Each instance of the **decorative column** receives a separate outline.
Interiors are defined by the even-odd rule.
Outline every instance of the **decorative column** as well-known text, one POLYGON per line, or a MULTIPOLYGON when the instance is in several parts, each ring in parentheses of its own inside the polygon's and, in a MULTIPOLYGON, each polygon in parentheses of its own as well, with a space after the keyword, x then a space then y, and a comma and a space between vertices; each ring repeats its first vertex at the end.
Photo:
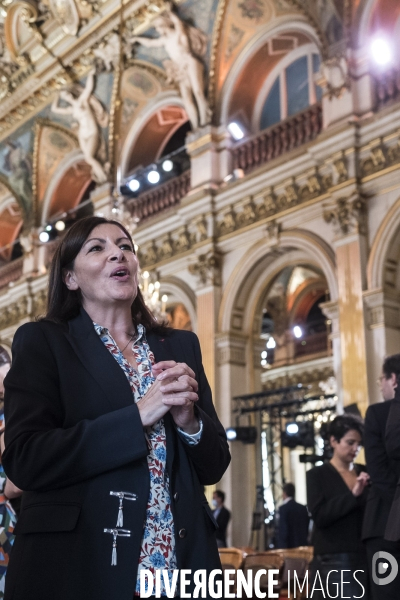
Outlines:
POLYGON ((215 339, 217 327, 217 314, 220 303, 221 289, 221 255, 215 248, 211 248, 207 251, 197 255, 197 261, 189 266, 189 271, 193 274, 197 276, 198 284, 196 291, 197 301, 197 332, 200 342, 202 350, 204 368, 214 396, 216 392, 216 362, 215 339))
POLYGON ((188 134, 186 141, 186 148, 191 160, 191 190, 204 185, 211 187, 220 183, 231 171, 231 138, 228 132, 223 128, 218 128, 208 125, 188 134))
POLYGON ((366 317, 367 358, 369 381, 368 379, 370 404, 381 400, 381 395, 376 382, 381 373, 382 364, 385 356, 399 353, 400 343, 400 303, 397 298, 391 298, 386 295, 382 289, 365 291, 363 295, 366 317))
POLYGON ((113 188, 112 184, 108 183, 104 183, 103 185, 97 187, 91 192, 90 197, 92 201, 94 208, 94 213, 99 216, 103 216, 107 218, 112 218, 113 194, 112 195, 113 188))
POLYGON ((368 390, 363 295, 365 284, 366 243, 365 236, 365 200, 354 191, 350 196, 337 198, 329 208, 324 213, 325 220, 334 224, 336 231, 336 238, 334 242, 336 253, 339 299, 340 340, 342 364, 342 389, 344 406, 356 403, 363 415, 368 405, 368 390))
MULTIPOLYGON (((255 445, 245 445, 240 442, 234 442, 230 443, 232 458, 231 466, 225 474, 220 485, 227 495, 226 505, 232 508, 231 538, 228 545, 239 546, 248 546, 251 533, 252 513, 254 509, 256 484, 261 482, 261 474, 257 472, 256 449, 260 442, 259 438, 255 445)), ((247 417, 243 416, 237 424, 233 411, 232 398, 239 395, 248 393, 249 387, 248 379, 250 370, 248 366, 252 359, 253 349, 245 336, 229 333, 222 333, 217 335, 217 384, 218 414, 225 428, 232 426, 249 424, 247 417)))
POLYGON ((331 332, 329 336, 332 345, 333 365, 333 369, 335 376, 338 395, 338 408, 339 412, 343 412, 343 394, 342 373, 341 344, 339 320, 339 307, 338 302, 326 302, 319 305, 323 313, 330 322, 330 326, 331 332))

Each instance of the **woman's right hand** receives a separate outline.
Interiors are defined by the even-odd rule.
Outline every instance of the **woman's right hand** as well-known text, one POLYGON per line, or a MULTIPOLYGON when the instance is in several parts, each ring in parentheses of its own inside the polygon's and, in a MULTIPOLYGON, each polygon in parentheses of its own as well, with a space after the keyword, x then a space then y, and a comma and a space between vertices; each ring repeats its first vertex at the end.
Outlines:
POLYGON ((361 472, 359 476, 358 476, 355 484, 352 490, 353 495, 357 497, 361 495, 363 492, 365 488, 369 483, 370 477, 367 472, 361 472))

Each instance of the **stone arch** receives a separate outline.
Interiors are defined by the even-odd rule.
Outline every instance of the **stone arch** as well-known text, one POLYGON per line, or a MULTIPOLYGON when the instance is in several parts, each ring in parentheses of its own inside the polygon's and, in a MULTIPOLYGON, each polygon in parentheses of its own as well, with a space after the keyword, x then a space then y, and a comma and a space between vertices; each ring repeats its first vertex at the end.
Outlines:
POLYGON ((290 18, 280 18, 270 24, 257 35, 253 37, 242 51, 231 68, 222 88, 218 105, 218 119, 221 124, 226 126, 228 123, 230 105, 237 81, 242 73, 244 68, 260 49, 267 44, 270 39, 280 34, 291 32, 302 34, 308 38, 311 43, 315 44, 316 48, 321 52, 321 43, 317 33, 313 27, 308 22, 304 16, 302 21, 300 16, 295 22, 290 18))
MULTIPOLYGON (((143 110, 134 122, 132 127, 127 135, 121 151, 120 156, 117 177, 120 185, 124 178, 128 175, 130 158, 136 143, 151 119, 160 111, 170 106, 177 107, 184 111, 183 101, 176 91, 167 91, 158 94, 155 98, 147 103, 143 110)), ((168 137, 164 138, 164 142, 156 149, 154 159, 159 155, 166 142, 175 132, 177 127, 174 127, 168 133, 168 137)))
POLYGON ((310 232, 302 230, 294 230, 282 233, 278 247, 272 250, 266 248, 264 240, 259 241, 250 249, 231 275, 224 292, 219 313, 219 331, 233 331, 239 334, 251 334, 257 309, 265 292, 266 282, 272 280, 286 265, 303 263, 313 266, 322 272, 326 279, 330 295, 331 301, 338 300, 338 290, 335 269, 335 259, 333 250, 321 238, 310 232), (246 297, 246 311, 242 306, 245 302, 246 297))
POLYGON ((387 279, 386 275, 388 267, 393 271, 393 265, 388 266, 387 259, 389 253, 393 246, 393 240, 400 227, 400 197, 387 213, 380 226, 373 242, 370 253, 367 268, 367 277, 368 289, 372 290, 376 289, 383 288, 387 279))
POLYGON ((172 297, 175 300, 183 304, 188 312, 191 320, 193 331, 196 332, 197 328, 196 296, 192 289, 182 279, 172 276, 161 277, 161 287, 162 293, 172 297))
POLYGON ((43 199, 40 220, 41 226, 44 226, 53 215, 68 211, 74 208, 80 203, 85 192, 92 181, 91 170, 85 161, 82 153, 78 148, 67 155, 59 164, 47 188, 43 199), (68 189, 68 194, 64 195, 65 189, 68 189), (65 187, 68 182, 68 188, 65 187))

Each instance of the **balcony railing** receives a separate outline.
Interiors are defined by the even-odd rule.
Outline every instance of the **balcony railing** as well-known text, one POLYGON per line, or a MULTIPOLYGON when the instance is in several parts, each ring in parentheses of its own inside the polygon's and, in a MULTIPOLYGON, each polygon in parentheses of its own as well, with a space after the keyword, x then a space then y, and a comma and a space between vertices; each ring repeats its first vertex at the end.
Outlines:
POLYGON ((10 283, 18 280, 22 276, 23 266, 23 257, 16 259, 11 262, 4 265, 0 267, 0 289, 4 288, 10 283))
POLYGON ((376 94, 378 109, 394 101, 400 101, 400 71, 392 70, 380 75, 376 80, 376 94))
POLYGON ((295 358, 302 356, 326 352, 328 355, 330 352, 330 343, 327 332, 321 332, 306 336, 303 340, 295 340, 294 353, 295 358))
POLYGON ((263 131, 250 139, 236 145, 232 150, 233 166, 234 169, 241 169, 246 173, 284 154, 289 151, 315 139, 322 129, 322 108, 320 103, 311 106, 304 111, 293 116, 263 131))
POLYGON ((142 221, 163 211, 178 204, 183 197, 190 191, 191 173, 189 169, 177 177, 171 179, 165 183, 158 186, 154 189, 148 191, 129 201, 129 205, 134 216, 138 217, 142 221))

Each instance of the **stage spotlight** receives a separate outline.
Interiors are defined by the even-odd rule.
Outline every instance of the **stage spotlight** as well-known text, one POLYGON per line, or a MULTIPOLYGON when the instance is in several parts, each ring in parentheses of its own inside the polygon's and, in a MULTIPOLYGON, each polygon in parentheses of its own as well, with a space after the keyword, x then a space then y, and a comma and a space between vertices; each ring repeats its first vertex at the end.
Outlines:
POLYGON ((59 232, 64 231, 66 226, 65 227, 65 222, 61 220, 60 220, 55 223, 55 227, 59 232))
POLYGON ((48 233, 49 232, 52 230, 52 224, 51 226, 50 224, 46 226, 45 229, 48 233))
POLYGON ((288 423, 286 426, 286 433, 289 435, 295 435, 299 432, 299 428, 298 424, 294 422, 295 423, 288 423))
POLYGON ((230 441, 240 441, 245 444, 252 444, 256 441, 257 437, 257 431, 256 427, 252 426, 239 426, 237 427, 231 427, 226 430, 227 439, 230 441))
POLYGON ((162 169, 166 172, 171 172, 174 166, 173 162, 171 160, 167 159, 162 164, 162 169))
POLYGON ((45 243, 49 241, 50 237, 48 232, 47 231, 43 231, 39 234, 39 238, 40 242, 45 243))
POLYGON ((303 332, 300 326, 296 325, 293 329, 293 333, 296 338, 299 339, 303 336, 303 332))
POLYGON ((134 192, 138 191, 140 187, 140 183, 138 179, 134 178, 127 182, 127 187, 133 192, 134 192))
POLYGON ((274 338, 272 337, 270 337, 267 342, 266 347, 269 349, 274 349, 276 346, 276 342, 274 338))
POLYGON ((233 138, 237 141, 243 139, 244 135, 245 135, 244 132, 237 122, 232 122, 228 124, 228 129, 233 138))
POLYGON ((149 171, 147 178, 150 184, 156 184, 158 183, 160 179, 160 175, 159 172, 153 169, 154 170, 149 171))
POLYGON ((385 39, 381 38, 376 38, 371 44, 371 54, 373 59, 377 64, 381 66, 385 66, 392 62, 392 52, 389 43, 385 39))

